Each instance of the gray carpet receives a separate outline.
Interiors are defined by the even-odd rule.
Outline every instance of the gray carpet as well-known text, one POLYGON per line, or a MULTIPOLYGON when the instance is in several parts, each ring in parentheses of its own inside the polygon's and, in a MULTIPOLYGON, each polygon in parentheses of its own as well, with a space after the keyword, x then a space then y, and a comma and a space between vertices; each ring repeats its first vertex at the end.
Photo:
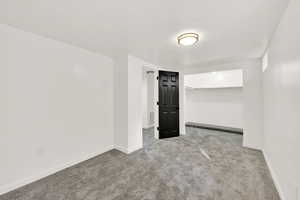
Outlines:
POLYGON ((261 152, 241 147, 242 136, 233 134, 194 128, 187 128, 187 135, 175 138, 154 141, 152 128, 144 131, 145 148, 129 155, 113 150, 36 182, 2 196, 0 196, 0 200, 279 200, 278 196, 261 152))
POLYGON ((155 141, 154 136, 154 128, 150 128, 146 129, 143 129, 143 146, 145 147, 150 145, 155 141))

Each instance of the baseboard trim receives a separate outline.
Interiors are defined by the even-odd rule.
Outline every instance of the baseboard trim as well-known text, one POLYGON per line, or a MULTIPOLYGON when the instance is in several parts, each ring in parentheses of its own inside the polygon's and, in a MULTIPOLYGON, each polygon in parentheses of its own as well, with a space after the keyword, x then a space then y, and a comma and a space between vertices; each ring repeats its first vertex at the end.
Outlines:
POLYGON ((258 145, 253 145, 246 143, 245 144, 245 140, 243 140, 243 147, 254 150, 262 151, 262 147, 258 145))
POLYGON ((200 123, 192 122, 188 122, 187 121, 186 126, 193 127, 195 127, 207 129, 212 130, 223 131, 231 133, 243 135, 243 129, 239 128, 229 127, 221 126, 209 124, 200 123))
POLYGON ((51 175, 80 163, 95 157, 106 152, 111 150, 115 148, 113 147, 115 146, 111 145, 110 146, 103 148, 100 150, 86 155, 79 158, 75 160, 70 161, 52 168, 46 170, 36 175, 17 181, 14 182, 0 187, 0 195, 2 195, 9 192, 17 189, 24 186, 34 182, 51 175))
POLYGON ((141 147, 143 146, 138 146, 128 149, 128 154, 130 154, 143 148, 141 147))
POLYGON ((119 146, 120 145, 114 145, 114 149, 115 149, 122 152, 126 154, 128 154, 128 152, 127 148, 119 146))
POLYGON ((267 164, 268 168, 270 172, 275 186, 277 190, 281 200, 287 200, 284 196, 280 184, 278 180, 278 177, 275 172, 271 165, 271 163, 264 149, 263 151, 262 149, 263 155, 267 164))
POLYGON ((143 127, 143 129, 147 129, 154 128, 154 124, 152 125, 150 125, 143 127))
POLYGON ((134 147, 129 149, 127 148, 122 147, 117 145, 115 145, 114 148, 115 149, 122 152, 126 154, 130 154, 142 148, 141 146, 134 147))

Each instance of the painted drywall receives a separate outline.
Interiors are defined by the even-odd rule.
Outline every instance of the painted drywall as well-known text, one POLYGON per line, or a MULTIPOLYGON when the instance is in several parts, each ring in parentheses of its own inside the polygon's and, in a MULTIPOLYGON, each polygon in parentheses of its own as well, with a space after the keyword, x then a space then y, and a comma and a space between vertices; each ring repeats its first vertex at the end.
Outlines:
POLYGON ((244 115, 243 119, 244 123, 244 130, 243 145, 247 147, 261 150, 263 147, 263 100, 262 77, 262 59, 254 59, 254 60, 241 63, 241 65, 243 68, 243 91, 244 115))
MULTIPOLYGON (((158 75, 158 70, 166 70, 161 67, 157 67, 150 63, 134 56, 128 54, 128 57, 119 58, 115 60, 115 117, 115 147, 120 150, 126 153, 130 153, 141 148, 143 144, 142 140, 143 116, 143 104, 142 102, 145 97, 145 93, 143 83, 144 69, 153 70, 154 72, 149 78, 149 82, 153 87, 153 94, 148 94, 154 97, 154 102, 158 102, 158 81, 155 79, 158 75), (127 99, 127 103, 124 103, 123 99, 127 99), (120 107, 128 107, 126 108, 120 109, 120 107)), ((179 90, 180 112, 180 134, 184 135, 185 133, 184 101, 184 74, 179 70, 179 90)), ((158 106, 151 106, 150 102, 147 106, 152 107, 154 114, 154 126, 158 128, 158 106)), ((155 127, 155 137, 158 138, 158 133, 155 127)))
POLYGON ((115 64, 115 73, 114 90, 115 96, 114 103, 115 107, 114 111, 115 119, 115 134, 115 148, 125 153, 131 153, 143 147, 142 133, 143 123, 143 103, 142 105, 143 97, 143 66, 147 64, 146 62, 140 59, 130 55, 124 54, 125 56, 119 57, 114 60, 115 64))
POLYGON ((119 54, 121 48, 127 48, 130 53, 154 64, 165 66, 174 66, 183 67, 187 65, 213 61, 226 58, 254 57, 261 56, 276 25, 283 9, 288 0, 251 0, 245 1, 241 0, 219 1, 194 1, 155 0, 147 1, 136 0, 132 1, 88 1, 74 1, 50 0, 41 2, 37 0, 1 0, 0 13, 0 19, 2 23, 7 23, 26 30, 51 37, 112 56, 119 54), (200 34, 200 43, 190 48, 178 48, 176 37, 183 33, 192 31, 200 34))
POLYGON ((299 23, 300 13, 300 1, 296 0, 291 0, 287 9, 270 44, 268 51, 268 63, 263 74, 264 98, 264 153, 268 160, 273 176, 283 200, 300 200, 300 175, 299 171, 300 167, 300 147, 299 143, 300 139, 299 125, 300 115, 300 31, 299 23), (298 189, 298 198, 297 196, 298 189))
POLYGON ((143 98, 142 102, 143 106, 143 128, 149 128, 154 126, 154 109, 155 105, 154 92, 154 81, 156 80, 154 75, 154 71, 150 68, 148 67, 144 67, 143 75, 142 94, 142 98, 143 98))
POLYGON ((243 85, 243 73, 242 69, 235 69, 237 70, 216 71, 212 72, 204 73, 191 74, 185 75, 185 87, 194 88, 194 89, 199 88, 216 88, 237 87, 242 87, 243 85))
POLYGON ((148 77, 147 79, 147 73, 145 69, 143 69, 143 73, 142 88, 142 105, 143 121, 143 128, 147 128, 148 126, 148 90, 147 86, 148 87, 147 81, 148 77))
POLYGON ((185 111, 186 100, 185 96, 186 96, 185 92, 184 79, 184 75, 183 71, 179 70, 178 69, 179 75, 179 119, 180 131, 180 135, 184 135, 186 134, 186 130, 185 125, 186 124, 185 111))
POLYGON ((0 115, 5 124, 0 126, 0 156, 1 160, 0 169, 0 193, 6 192, 89 158, 102 153, 113 148, 113 63, 111 59, 82 49, 16 29, 6 25, 0 25, 0 48, 1 110, 0 115))
POLYGON ((143 119, 142 110, 142 93, 143 71, 143 67, 146 63, 142 60, 133 56, 128 55, 128 60, 128 134, 128 152, 132 152, 137 150, 143 147, 142 126, 142 117, 143 119))
POLYGON ((148 127, 150 127, 154 126, 154 108, 156 105, 156 103, 154 97, 154 81, 157 80, 155 76, 154 75, 154 71, 151 71, 147 76, 147 92, 148 100, 147 104, 148 118, 148 127))
POLYGON ((243 69, 243 130, 244 134, 243 141, 243 145, 250 148, 258 149, 262 149, 263 145, 263 102, 262 79, 262 59, 243 59, 235 62, 225 62, 221 64, 215 65, 210 65, 209 67, 185 69, 184 72, 186 74, 193 74, 197 73, 210 72, 224 69, 228 70, 233 69, 243 69))
POLYGON ((115 148, 126 153, 127 153, 128 145, 128 58, 126 54, 123 55, 125 56, 120 56, 114 59, 114 144, 115 148))
POLYGON ((203 123, 228 127, 243 128, 243 88, 223 88, 221 89, 186 89, 186 100, 185 113, 186 121, 189 122, 203 123))

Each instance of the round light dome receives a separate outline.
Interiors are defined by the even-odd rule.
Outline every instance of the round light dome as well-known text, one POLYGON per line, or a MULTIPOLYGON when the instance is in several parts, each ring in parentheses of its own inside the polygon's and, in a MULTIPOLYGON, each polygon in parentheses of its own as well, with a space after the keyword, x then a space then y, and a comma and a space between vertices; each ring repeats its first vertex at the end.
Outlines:
POLYGON ((177 37, 178 43, 180 45, 185 46, 189 46, 194 44, 198 41, 199 37, 200 36, 196 33, 185 33, 177 37))

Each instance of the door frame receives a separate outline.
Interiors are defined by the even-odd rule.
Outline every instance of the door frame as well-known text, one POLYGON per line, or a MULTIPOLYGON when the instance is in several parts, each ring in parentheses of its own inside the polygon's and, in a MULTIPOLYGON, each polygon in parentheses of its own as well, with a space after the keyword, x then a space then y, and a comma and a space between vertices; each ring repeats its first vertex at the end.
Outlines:
MULTIPOLYGON (((158 125, 157 129, 158 133, 158 138, 160 139, 167 138, 169 137, 162 137, 159 133, 162 125, 159 123, 161 123, 160 116, 161 114, 160 109, 162 109, 160 104, 159 106, 160 101, 161 89, 160 85, 161 81, 161 74, 166 73, 171 73, 175 74, 177 79, 176 81, 176 85, 178 94, 177 98, 178 104, 175 109, 178 114, 176 119, 178 127, 178 135, 170 136, 171 137, 176 137, 180 136, 180 112, 181 114, 180 105, 180 91, 179 84, 180 86, 179 72, 175 71, 168 70, 158 70, 158 74, 157 78, 158 84, 158 99, 157 103, 158 109, 158 125)), ((165 109, 170 111, 172 110, 171 108, 167 107, 165 109), (169 110, 170 108, 171 110, 169 110)), ((170 76, 169 74, 168 76, 170 76)))
MULTIPOLYGON (((154 72, 154 102, 158 102, 159 84, 157 79, 159 70, 164 71, 171 71, 178 72, 179 74, 179 128, 180 126, 179 134, 181 135, 185 135, 185 121, 184 112, 185 98, 184 79, 184 73, 182 70, 168 69, 148 64, 142 66, 148 70, 153 70, 154 72)), ((159 139, 159 134, 157 128, 159 125, 159 112, 158 107, 155 103, 154 108, 154 137, 155 139, 159 139)), ((142 130, 141 133, 142 135, 142 130)))

